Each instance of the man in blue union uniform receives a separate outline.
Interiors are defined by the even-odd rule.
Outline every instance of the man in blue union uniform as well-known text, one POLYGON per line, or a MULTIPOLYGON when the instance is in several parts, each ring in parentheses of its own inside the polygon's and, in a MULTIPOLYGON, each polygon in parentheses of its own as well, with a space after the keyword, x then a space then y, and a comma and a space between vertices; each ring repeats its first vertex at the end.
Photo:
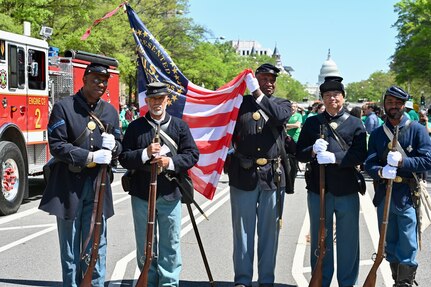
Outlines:
MULTIPOLYGON (((51 167, 50 175, 39 208, 57 217, 57 221, 63 277, 63 287, 79 286, 84 272, 87 268, 86 262, 80 258, 81 248, 89 233, 95 197, 95 183, 102 164, 110 164, 112 157, 116 157, 121 151, 119 121, 118 113, 114 107, 101 98, 106 89, 110 75, 107 65, 92 63, 86 68, 83 78, 84 85, 75 95, 64 98, 54 105, 48 124, 48 138, 51 153, 55 159, 51 167), (113 134, 102 131, 97 119, 105 126, 111 125, 113 134), (90 116, 90 112, 94 114, 96 118, 90 116)), ((93 275, 92 286, 103 286, 105 278, 106 252, 106 219, 114 215, 111 188, 108 175, 105 183, 106 187, 103 205, 103 219, 100 236, 99 257, 93 275)), ((91 241, 84 250, 84 254, 90 254, 91 241)))
POLYGON ((409 94, 397 86, 391 86, 385 93, 383 101, 387 119, 384 125, 377 128, 370 135, 368 147, 368 157, 365 163, 365 168, 369 175, 377 182, 377 186, 373 202, 377 206, 379 226, 382 222, 385 200, 387 179, 393 179, 392 196, 390 202, 390 209, 387 228, 385 249, 386 259, 390 264, 395 286, 412 286, 418 265, 416 258, 418 248, 417 231, 417 219, 412 192, 417 183, 412 173, 418 173, 419 178, 423 172, 431 169, 431 141, 426 128, 416 121, 409 120, 404 113, 406 101, 410 98, 409 94), (390 151, 395 126, 399 127, 398 147, 396 151, 390 151))
POLYGON ((231 202, 234 249, 233 253, 234 271, 235 275, 234 280, 235 286, 247 287, 252 285, 254 253, 254 243, 256 228, 258 237, 257 249, 258 265, 258 280, 259 286, 266 287, 273 286, 275 278, 274 274, 278 244, 279 230, 279 221, 281 217, 285 186, 285 171, 280 162, 281 153, 277 146, 276 136, 284 143, 285 135, 284 126, 291 114, 291 103, 286 99, 275 97, 276 78, 280 70, 271 64, 263 64, 256 71, 256 78, 249 73, 246 78, 247 87, 253 95, 244 96, 240 109, 232 140, 235 151, 232 156, 228 170, 231 202), (279 171, 281 180, 278 187, 275 180, 279 171))
POLYGON ((297 145, 296 156, 299 161, 308 163, 305 173, 308 209, 310 220, 310 237, 311 249, 310 256, 311 266, 314 271, 317 261, 316 250, 318 250, 320 217, 320 171, 322 166, 325 174, 325 223, 326 235, 325 242, 326 252, 323 258, 322 279, 322 287, 330 287, 335 267, 334 247, 337 251, 337 278, 338 286, 348 287, 356 285, 359 272, 359 192, 361 192, 361 186, 357 180, 355 167, 363 163, 367 155, 366 144, 366 131, 360 119, 349 114, 344 107, 345 97, 345 91, 341 77, 326 77, 324 82, 319 87, 322 100, 325 106, 324 112, 312 117, 308 117, 301 131, 297 145), (336 245, 333 239, 334 224, 336 229, 336 245), (323 138, 321 138, 321 128, 323 128, 323 138))
POLYGON ((145 100, 148 107, 148 111, 145 116, 141 117, 130 123, 124 136, 123 143, 123 151, 119 159, 123 167, 134 171, 131 177, 130 191, 135 235, 138 269, 143 270, 146 257, 145 253, 148 218, 148 211, 151 177, 151 164, 157 164, 162 170, 157 177, 157 192, 154 241, 152 246, 154 253, 148 273, 148 287, 167 286, 178 287, 182 265, 180 244, 182 209, 181 202, 182 194, 177 184, 173 180, 169 180, 167 176, 172 174, 176 177, 180 177, 179 174, 185 173, 196 164, 199 158, 199 153, 198 149, 187 124, 179 118, 171 116, 166 110, 171 92, 167 84, 160 82, 155 82, 147 85, 146 96, 145 100), (160 143, 153 142, 156 132, 156 125, 160 125, 161 130, 160 143), (172 149, 177 149, 175 153, 172 149))

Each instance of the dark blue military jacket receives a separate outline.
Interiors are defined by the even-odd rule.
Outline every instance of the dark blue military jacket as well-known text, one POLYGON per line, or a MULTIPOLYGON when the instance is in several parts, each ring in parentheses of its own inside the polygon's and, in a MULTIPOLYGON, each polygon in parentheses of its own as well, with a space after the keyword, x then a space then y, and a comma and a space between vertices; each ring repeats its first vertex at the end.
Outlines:
MULTIPOLYGON (((397 170, 397 176, 408 178, 413 178, 412 172, 420 173, 431 169, 431 141, 426 128, 416 121, 414 121, 406 128, 407 117, 403 116, 399 125, 399 142, 408 157, 403 159, 402 165, 397 170)), ((365 163, 365 168, 368 174, 374 179, 379 181, 378 188, 373 199, 373 203, 378 206, 384 198, 386 193, 386 180, 381 180, 377 171, 387 164, 386 159, 388 151, 388 144, 390 141, 383 129, 383 125, 371 132, 368 145, 368 157, 365 163)), ((392 200, 398 210, 402 210, 412 206, 411 192, 408 184, 393 182, 392 200)), ((393 134, 394 128, 388 120, 385 124, 393 134)))
MULTIPOLYGON (((144 200, 148 200, 150 181, 150 159, 144 164, 142 161, 142 151, 151 144, 155 135, 155 129, 149 124, 147 120, 154 122, 148 112, 144 118, 140 118, 130 123, 124 136, 123 143, 123 151, 120 156, 119 160, 122 166, 130 170, 135 170, 131 179, 131 188, 130 195, 136 196, 144 200)), ((168 154, 172 159, 177 174, 185 172, 197 163, 199 156, 199 152, 194 140, 186 123, 180 119, 166 114, 165 118, 161 123, 162 126, 169 121, 168 127, 164 130, 178 146, 177 155, 173 156, 168 154)), ((169 181, 163 173, 157 177, 157 196, 163 196, 168 200, 172 200, 181 198, 181 194, 178 187, 174 181, 169 181)))
MULTIPOLYGON (((331 193, 336 196, 348 195, 359 191, 359 186, 356 180, 354 167, 364 162, 367 153, 366 140, 366 132, 361 120, 353 116, 348 116, 336 129, 337 133, 342 137, 349 147, 346 152, 342 148, 328 128, 326 131, 325 140, 329 143, 327 150, 335 154, 336 159, 336 163, 325 165, 325 191, 331 193)), ((320 130, 321 122, 317 116, 307 117, 297 143, 297 149, 296 158, 302 162, 310 162, 310 170, 306 172, 306 187, 309 192, 319 193, 319 165, 316 158, 312 156, 312 147, 315 142, 320 136, 320 130)), ((326 112, 322 113, 328 123, 335 122, 345 113, 344 109, 336 115, 332 117, 326 112)))
MULTIPOLYGON (((42 198, 39 208, 49 213, 57 216, 63 219, 74 219, 76 216, 76 212, 81 196, 84 182, 88 177, 94 182, 99 170, 99 166, 92 168, 86 168, 86 162, 90 151, 95 151, 101 149, 102 143, 101 131, 98 126, 85 139, 80 146, 72 144, 85 130, 90 120, 87 110, 78 102, 77 97, 81 97, 86 104, 85 97, 79 92, 72 96, 66 97, 54 105, 49 121, 48 128, 48 136, 50 151, 55 159, 55 163, 51 167, 51 174, 42 198), (71 172, 77 168, 82 168, 82 172, 71 172)), ((103 124, 110 124, 113 128, 113 134, 117 140, 117 144, 112 156, 115 156, 121 152, 119 121, 118 113, 112 105, 100 99, 97 104, 92 107, 103 124)), ((114 214, 111 189, 108 175, 107 180, 104 207, 104 214, 107 219, 114 214)))
MULTIPOLYGON (((258 183, 262 190, 272 190, 277 188, 274 182, 274 174, 272 162, 262 166, 257 165, 255 161, 259 158, 273 159, 277 158, 280 154, 278 150, 275 138, 270 128, 269 123, 276 127, 279 136, 284 144, 284 137, 285 139, 284 124, 288 120, 291 115, 291 105, 289 101, 281 98, 264 96, 259 105, 252 95, 244 96, 239 112, 232 140, 235 150, 235 152, 231 159, 228 171, 230 185, 243 190, 254 190, 258 183), (246 169, 241 166, 240 159, 235 153, 252 160, 253 164, 250 168, 246 169), (253 114, 257 112, 261 108, 270 119, 266 123, 262 115, 258 120, 253 118, 253 114)), ((285 176, 283 167, 281 167, 282 172, 281 181, 281 187, 285 188, 285 176)))

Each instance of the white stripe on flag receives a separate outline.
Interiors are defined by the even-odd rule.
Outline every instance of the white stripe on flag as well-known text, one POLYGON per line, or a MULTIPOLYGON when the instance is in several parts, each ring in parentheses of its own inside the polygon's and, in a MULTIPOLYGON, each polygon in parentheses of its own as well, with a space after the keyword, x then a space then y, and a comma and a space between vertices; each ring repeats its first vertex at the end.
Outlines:
POLYGON ((201 166, 208 166, 212 164, 214 164, 220 159, 224 159, 229 149, 230 148, 225 146, 221 149, 216 151, 216 152, 208 154, 202 154, 202 152, 199 156, 198 165, 201 166))
POLYGON ((236 97, 218 105, 211 105, 192 103, 186 101, 183 112, 184 115, 189 115, 194 117, 198 117, 213 116, 217 114, 225 113, 230 112, 235 108, 239 108, 242 102, 242 97, 236 97))
POLYGON ((191 128, 190 130, 192 135, 196 142, 197 141, 212 141, 219 140, 225 136, 230 130, 231 134, 236 123, 235 121, 230 121, 228 125, 226 126, 210 128, 205 127, 199 128, 191 128))

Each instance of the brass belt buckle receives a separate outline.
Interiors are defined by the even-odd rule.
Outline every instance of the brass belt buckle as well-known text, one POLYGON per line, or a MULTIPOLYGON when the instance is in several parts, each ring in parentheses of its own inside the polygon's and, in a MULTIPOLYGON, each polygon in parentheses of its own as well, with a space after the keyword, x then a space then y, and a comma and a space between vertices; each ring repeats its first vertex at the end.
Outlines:
POLYGON ((268 162, 269 161, 265 158, 259 158, 257 159, 256 160, 256 164, 260 165, 262 166, 267 164, 268 162))
POLYGON ((97 164, 95 162, 91 162, 87 164, 86 167, 88 168, 92 168, 96 167, 97 164))
POLYGON ((396 176, 394 180, 394 182, 399 183, 403 182, 402 181, 402 177, 398 176, 396 176))

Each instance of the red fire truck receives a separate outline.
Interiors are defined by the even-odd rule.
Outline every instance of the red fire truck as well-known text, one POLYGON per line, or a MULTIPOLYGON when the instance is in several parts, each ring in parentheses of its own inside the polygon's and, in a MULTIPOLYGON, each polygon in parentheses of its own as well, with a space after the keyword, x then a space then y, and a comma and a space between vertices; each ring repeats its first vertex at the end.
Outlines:
POLYGON ((18 209, 23 199, 28 196, 28 182, 29 176, 41 175, 43 166, 50 158, 47 127, 50 109, 54 103, 63 97, 71 95, 78 91, 82 86, 82 79, 86 65, 90 62, 98 62, 110 66, 111 77, 104 98, 118 109, 119 105, 119 80, 118 61, 113 58, 80 51, 66 51, 63 56, 59 57, 55 49, 50 48, 46 41, 22 35, 6 32, 0 30, 0 182, 1 186, 0 201, 0 215, 15 213, 18 209))

